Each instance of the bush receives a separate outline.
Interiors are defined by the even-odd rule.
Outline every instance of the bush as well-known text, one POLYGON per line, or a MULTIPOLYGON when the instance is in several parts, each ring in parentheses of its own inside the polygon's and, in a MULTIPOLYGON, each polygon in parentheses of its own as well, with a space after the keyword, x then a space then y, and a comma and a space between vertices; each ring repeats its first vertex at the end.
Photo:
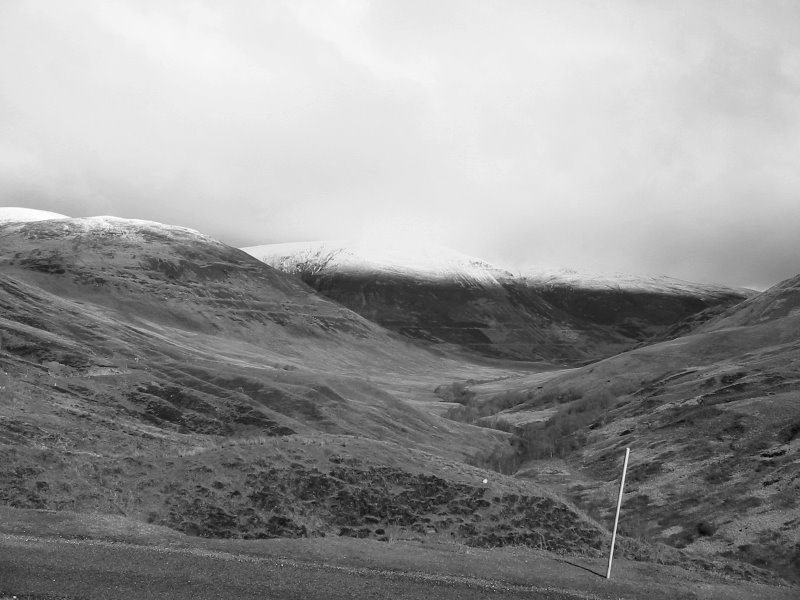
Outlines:
POLYGON ((800 420, 797 420, 780 430, 777 437, 780 443, 784 444, 788 444, 797 437, 800 433, 800 420))
POLYGON ((473 423, 479 419, 492 416, 503 410, 524 403, 527 392, 511 390, 479 402, 476 397, 475 392, 471 391, 468 386, 471 382, 466 383, 456 382, 448 386, 439 386, 433 392, 445 401, 457 403, 461 405, 449 409, 444 416, 449 419, 464 422, 473 423))
POLYGON ((713 535, 716 531, 716 526, 708 521, 703 521, 697 524, 697 532, 702 536, 708 537, 713 535))
POLYGON ((479 468, 489 469, 506 475, 510 475, 516 472, 522 463, 522 458, 519 452, 516 452, 513 447, 496 447, 491 451, 476 455, 467 460, 466 463, 479 468))
POLYGON ((544 424, 531 424, 518 431, 520 450, 524 459, 561 458, 585 445, 586 437, 579 431, 604 417, 605 412, 615 405, 616 399, 606 388, 591 391, 561 409, 544 424))
POLYGON ((472 423, 501 430, 514 434, 512 445, 513 455, 506 452, 493 452, 486 455, 473 457, 473 464, 505 473, 513 473, 522 462, 531 459, 562 458, 586 444, 586 434, 580 431, 590 425, 604 424, 605 412, 617 405, 617 398, 606 388, 594 389, 583 395, 572 387, 565 391, 551 390, 535 400, 537 406, 552 403, 562 404, 561 408, 546 423, 533 423, 516 427, 500 418, 489 418, 499 411, 523 403, 528 396, 524 390, 510 390, 479 403, 465 384, 454 383, 448 386, 441 386, 435 390, 438 396, 463 404, 452 408, 444 415, 449 419, 472 423))

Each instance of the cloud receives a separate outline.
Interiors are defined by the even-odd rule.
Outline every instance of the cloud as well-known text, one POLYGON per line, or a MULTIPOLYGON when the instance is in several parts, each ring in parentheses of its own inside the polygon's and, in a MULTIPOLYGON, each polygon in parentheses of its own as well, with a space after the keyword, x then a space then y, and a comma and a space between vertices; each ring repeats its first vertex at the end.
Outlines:
POLYGON ((762 286, 800 271, 800 243, 787 233, 800 230, 800 180, 795 163, 800 151, 800 46, 795 29, 800 9, 794 2, 668 3, 619 0, 606 3, 445 0, 439 1, 236 2, 12 1, 0 5, 0 188, 5 201, 75 215, 106 213, 185 224, 237 245, 319 238, 349 238, 396 223, 400 229, 429 231, 458 249, 517 268, 537 264, 620 270, 762 286))

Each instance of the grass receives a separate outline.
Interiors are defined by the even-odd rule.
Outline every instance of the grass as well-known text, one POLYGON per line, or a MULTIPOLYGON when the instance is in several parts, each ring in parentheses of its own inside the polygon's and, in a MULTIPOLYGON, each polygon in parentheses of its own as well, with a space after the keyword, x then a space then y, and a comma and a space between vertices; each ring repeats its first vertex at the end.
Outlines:
MULTIPOLYGON (((570 598, 596 594, 624 598, 640 598, 645 591, 653 599, 683 597, 703 585, 705 598, 791 597, 792 590, 750 584, 696 566, 690 569, 644 562, 631 562, 618 555, 612 581, 604 580, 605 558, 567 557, 528 547, 514 546, 491 549, 474 548, 436 534, 418 541, 397 539, 389 543, 349 538, 280 539, 268 540, 203 539, 186 536, 168 529, 144 525, 119 517, 0 508, 0 533, 24 535, 35 548, 37 536, 44 536, 42 548, 57 558, 59 569, 73 569, 69 565, 80 562, 85 577, 103 578, 96 582, 95 594, 111 581, 118 587, 115 597, 130 597, 128 581, 147 581, 147 586, 161 585, 157 570, 169 563, 172 577, 223 588, 229 580, 250 581, 255 588, 266 573, 275 579, 279 565, 320 578, 313 573, 336 572, 378 581, 383 578, 431 582, 432 590, 460 582, 484 589, 503 589, 509 586, 534 586, 524 593, 561 590, 570 598), (75 536, 83 539, 66 544, 62 539, 75 536), (94 546, 97 541, 107 545, 94 546)), ((42 591, 28 595, 33 598, 74 597, 73 592, 57 597, 52 588, 34 578, 20 592, 42 591)), ((59 577, 63 593, 78 587, 59 577)), ((0 548, 8 542, 0 535, 0 548)), ((50 560, 43 553, 42 564, 50 560)), ((633 543, 622 539, 623 546, 633 543)), ((208 597, 198 590, 198 596, 208 597)))
POLYGON ((425 453, 402 449, 395 444, 343 436, 291 436, 282 438, 248 439, 241 443, 166 456, 121 460, 94 456, 71 456, 66 460, 55 454, 43 461, 42 452, 9 452, 4 463, 19 465, 7 473, 11 486, 4 491, 6 502, 16 506, 116 513, 197 535, 215 537, 259 537, 345 535, 383 539, 389 526, 396 526, 405 537, 424 538, 429 531, 454 537, 476 546, 493 546, 518 543, 538 544, 543 535, 551 547, 578 552, 593 552, 606 533, 540 488, 425 453), (492 515, 527 519, 540 524, 532 535, 516 524, 499 534, 493 531, 492 515))
POLYGON ((58 595, 24 594, 4 594, 0 593, 0 600, 74 600, 70 596, 58 595))
MULTIPOLYGON (((800 573, 793 563, 795 541, 791 534, 800 516, 800 488, 793 478, 800 466, 797 438, 800 341, 791 341, 799 329, 790 322, 777 321, 644 347, 582 368, 565 371, 534 386, 522 381, 516 389, 518 395, 533 394, 518 406, 481 419, 482 424, 517 422, 516 457, 479 456, 487 467, 505 459, 504 471, 539 472, 533 465, 561 459, 570 467, 560 480, 549 475, 545 480, 592 516, 608 525, 619 474, 619 458, 625 446, 632 448, 623 512, 623 532, 646 542, 666 542, 713 557, 735 558, 772 569, 782 576, 796 581, 800 573), (612 395, 610 402, 587 402, 602 389, 612 395), (515 416, 527 413, 547 421, 526 424, 515 416), (777 536, 766 544, 758 538, 769 531, 777 536), (570 491, 575 482, 587 479, 581 491, 570 491)), ((484 386, 472 386, 475 406, 486 404, 484 386)))
POLYGON ((650 542, 667 539, 720 558, 724 553, 781 569, 792 569, 792 524, 797 517, 797 373, 800 366, 797 318, 705 333, 639 349, 584 367, 542 377, 528 367, 498 366, 438 355, 405 343, 234 250, 192 239, 175 241, 141 232, 111 248, 109 239, 81 238, 70 253, 59 229, 39 239, 9 234, 0 241, 0 302, 3 308, 0 357, 4 392, 0 412, 0 504, 117 515, 211 536, 278 535, 338 537, 342 529, 377 540, 406 538, 493 546, 521 544, 589 556, 607 533, 586 512, 608 523, 603 505, 616 480, 621 447, 632 445, 631 497, 648 499, 624 505, 627 534, 640 539, 620 543, 624 553, 645 558, 664 551, 650 542), (534 482, 514 480, 488 471, 515 472, 526 460, 563 457, 593 479, 577 494, 565 484, 550 492, 534 482), (554 410, 546 423, 502 432, 440 418, 431 409, 437 386, 459 379, 467 383, 443 386, 439 395, 460 404, 458 418, 502 427, 517 408, 554 410), (38 256, 29 269, 5 260, 13 252, 38 256), (698 524, 707 521, 718 527, 709 535, 700 535, 698 524))

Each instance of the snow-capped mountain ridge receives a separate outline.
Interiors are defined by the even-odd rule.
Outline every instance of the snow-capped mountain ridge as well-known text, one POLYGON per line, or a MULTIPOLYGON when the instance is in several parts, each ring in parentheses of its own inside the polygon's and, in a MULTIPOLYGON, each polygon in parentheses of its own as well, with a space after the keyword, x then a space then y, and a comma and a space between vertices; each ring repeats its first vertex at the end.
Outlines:
POLYGON ((182 226, 170 225, 154 221, 135 219, 129 219, 112 216, 96 216, 92 217, 75 218, 69 219, 69 226, 78 226, 83 228, 88 231, 105 232, 114 232, 129 233, 137 228, 142 229, 162 230, 166 232, 174 231, 206 238, 209 237, 196 230, 182 226))
POLYGON ((557 286, 567 286, 583 289, 612 291, 619 290, 666 294, 689 294, 701 296, 723 292, 742 294, 746 296, 756 295, 756 291, 743 288, 731 288, 720 284, 691 282, 667 276, 659 275, 645 276, 619 272, 611 274, 604 274, 567 268, 528 268, 520 273, 517 278, 529 285, 540 287, 557 286))
POLYGON ((385 243, 363 243, 336 240, 258 245, 241 249, 273 267, 292 273, 351 272, 370 272, 432 280, 474 280, 489 284, 517 282, 532 287, 568 287, 591 290, 622 291, 679 295, 707 296, 722 293, 734 293, 751 296, 757 292, 741 288, 736 289, 721 285, 690 282, 667 276, 643 276, 624 273, 602 274, 568 268, 528 268, 514 276, 511 271, 445 247, 427 243, 407 244, 385 243))
POLYGON ((426 280, 461 281, 478 282, 485 285, 498 285, 501 280, 512 277, 511 273, 482 260, 445 247, 426 243, 404 244, 389 243, 381 244, 375 242, 361 243, 337 240, 263 245, 241 248, 246 252, 272 266, 291 273, 328 271, 358 273, 373 273, 401 277, 409 277, 426 280))
MULTIPOLYGON (((622 273, 602 274, 567 268, 528 268, 516 275, 491 263, 427 241, 401 242, 390 240, 373 239, 359 242, 337 240, 258 245, 242 248, 245 252, 274 267, 289 273, 334 271, 338 272, 371 273, 431 281, 454 281, 492 286, 516 282, 535 288, 571 288, 600 291, 622 291, 705 297, 711 295, 735 293, 748 297, 757 294, 753 290, 686 281, 666 276, 641 276, 622 273)), ((102 216, 74 218, 54 212, 18 207, 0 207, 0 224, 7 226, 50 220, 64 227, 80 227, 89 232, 104 232, 130 236, 138 229, 162 230, 210 238, 193 229, 146 220, 102 216)))
POLYGON ((452 343, 487 356, 499 356, 530 360, 584 361, 610 355, 661 332, 690 315, 720 304, 726 306, 743 301, 748 296, 720 286, 694 284, 666 277, 598 276, 571 270, 532 270, 517 275, 484 261, 431 243, 396 243, 391 238, 368 242, 325 241, 255 246, 242 249, 263 262, 298 277, 324 295, 379 324, 408 336, 430 341, 452 343))
MULTIPOLYGON (((270 280, 272 287, 303 290, 309 303, 316 304, 326 298, 372 322, 407 337, 432 344, 446 344, 486 356, 568 364, 606 357, 651 337, 687 317, 714 305, 724 308, 745 299, 744 295, 664 278, 587 277, 574 271, 529 272, 523 276, 426 240, 402 243, 390 235, 355 242, 331 241, 254 246, 238 250, 189 228, 147 221, 107 216, 76 218, 0 210, 10 218, 0 222, 0 242, 13 240, 14 253, 29 253, 20 263, 29 273, 63 274, 71 270, 79 284, 112 262, 119 273, 152 272, 160 283, 149 291, 161 296, 163 285, 175 281, 220 282, 229 278, 231 264, 239 265, 243 283, 253 278, 270 280), (296 276, 319 293, 318 297, 284 272, 296 276), (70 264, 67 256, 80 256, 80 264, 70 264), (62 247, 68 239, 69 254, 62 247)), ((125 287, 128 275, 118 280, 125 287)), ((259 318, 265 318, 263 311, 255 311, 259 318)))
POLYGON ((0 207, 0 225, 11 230, 18 230, 28 227, 34 223, 41 223, 40 232, 42 227, 46 227, 52 230, 70 231, 75 232, 80 231, 85 234, 119 236, 131 239, 138 237, 143 238, 148 233, 160 232, 166 235, 177 234, 200 238, 218 244, 222 243, 196 230, 181 226, 165 224, 153 221, 136 219, 129 219, 111 216, 78 217, 74 218, 45 211, 26 209, 18 209, 14 207, 0 207))

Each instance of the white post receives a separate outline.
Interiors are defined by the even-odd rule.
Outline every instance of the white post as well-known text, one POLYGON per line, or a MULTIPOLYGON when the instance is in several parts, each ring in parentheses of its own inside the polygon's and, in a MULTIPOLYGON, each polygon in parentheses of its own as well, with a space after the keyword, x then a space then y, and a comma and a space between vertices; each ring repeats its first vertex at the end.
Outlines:
POLYGON ((620 485, 618 500, 614 525, 608 563, 606 578, 610 580, 613 555, 616 538, 617 529, 620 511, 627 468, 630 451, 630 448, 626 448, 622 477, 620 485))

